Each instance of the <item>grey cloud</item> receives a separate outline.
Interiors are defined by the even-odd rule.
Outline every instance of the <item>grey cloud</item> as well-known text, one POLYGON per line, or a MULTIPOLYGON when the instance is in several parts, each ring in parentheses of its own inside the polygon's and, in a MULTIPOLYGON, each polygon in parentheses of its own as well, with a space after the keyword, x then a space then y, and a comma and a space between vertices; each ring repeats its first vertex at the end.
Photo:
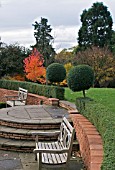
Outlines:
MULTIPOLYGON (((55 45, 56 48, 59 48, 60 46, 65 48, 77 43, 77 34, 80 27, 80 16, 85 8, 86 9, 87 9, 91 7, 94 2, 98 2, 95 0, 43 0, 0 0, 1 4, 0 11, 0 36, 2 37, 2 41, 6 42, 17 41, 20 43, 24 44, 24 45, 33 43, 33 33, 34 31, 32 25, 35 21, 35 20, 39 21, 41 17, 44 17, 48 19, 49 23, 54 31, 55 45), (27 30, 28 34, 24 33, 26 32, 21 33, 20 30, 27 30), (7 34, 5 33, 8 32, 7 34)), ((115 11, 114 8, 115 4, 115 0, 99 0, 97 1, 102 2, 107 6, 111 13, 114 20, 115 15, 115 11)))
POLYGON ((60 25, 74 25, 79 24, 79 17, 77 14, 78 10, 79 12, 80 10, 78 2, 74 1, 56 0, 31 0, 33 1, 27 0, 19 0, 21 1, 13 0, 9 0, 11 1, 6 1, 6 3, 1 6, 0 13, 0 28, 5 27, 28 27, 30 23, 30 25, 31 25, 35 18, 45 16, 50 20, 50 22, 53 26, 60 25))
MULTIPOLYGON (((83 0, 78 1, 76 0, 32 0, 19 0, 21 1, 15 0, 1 0, 1 4, 3 4, 0 9, 0 28, 8 27, 11 28, 15 27, 18 28, 22 28, 26 27, 27 28, 31 26, 35 19, 41 17, 45 17, 49 19, 49 23, 54 26, 63 25, 67 26, 69 25, 78 26, 80 23, 80 15, 83 11, 85 9, 89 8, 95 1, 96 0, 91 0, 87 1, 83 0)), ((112 5, 114 0, 108 1, 109 0, 104 0, 102 1, 107 2, 111 4, 111 8, 113 8, 112 5)))

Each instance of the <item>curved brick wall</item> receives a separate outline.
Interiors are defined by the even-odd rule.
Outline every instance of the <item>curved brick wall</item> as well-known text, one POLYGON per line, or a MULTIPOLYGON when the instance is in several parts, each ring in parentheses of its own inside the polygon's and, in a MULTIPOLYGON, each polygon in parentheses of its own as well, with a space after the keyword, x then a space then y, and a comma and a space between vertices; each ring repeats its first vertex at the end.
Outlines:
POLYGON ((80 145, 80 149, 81 155, 84 161, 85 165, 87 169, 88 170, 100 170, 101 165, 103 160, 103 148, 102 141, 101 137, 94 126, 83 116, 80 114, 71 114, 72 122, 73 120, 74 127, 76 131, 76 135, 79 143, 80 145))
POLYGON ((68 102, 60 101, 60 106, 68 109, 68 111, 70 114, 76 132, 76 136, 78 140, 80 147, 80 152, 85 165, 87 169, 88 170, 99 170, 101 169, 101 165, 103 160, 103 145, 102 140, 100 135, 96 129, 94 125, 92 125, 92 123, 82 115, 78 113, 80 112, 76 109, 76 106, 74 106, 74 108, 72 103, 72 106, 70 102, 68 102), (73 108, 73 111, 72 109, 73 108))

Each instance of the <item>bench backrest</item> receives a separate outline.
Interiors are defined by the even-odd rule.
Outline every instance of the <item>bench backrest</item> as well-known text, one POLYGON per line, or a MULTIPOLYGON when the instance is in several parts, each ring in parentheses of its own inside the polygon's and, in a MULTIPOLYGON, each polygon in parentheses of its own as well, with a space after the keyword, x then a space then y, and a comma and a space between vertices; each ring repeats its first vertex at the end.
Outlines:
POLYGON ((64 148, 68 148, 68 152, 69 150, 68 154, 68 158, 67 159, 69 160, 71 156, 73 142, 74 138, 75 130, 71 125, 68 120, 64 117, 61 124, 60 129, 60 134, 58 138, 58 140, 61 144, 61 146, 62 144, 64 148))
POLYGON ((24 102, 26 104, 28 94, 28 90, 24 89, 19 87, 18 96, 19 99, 23 101, 21 102, 24 102))

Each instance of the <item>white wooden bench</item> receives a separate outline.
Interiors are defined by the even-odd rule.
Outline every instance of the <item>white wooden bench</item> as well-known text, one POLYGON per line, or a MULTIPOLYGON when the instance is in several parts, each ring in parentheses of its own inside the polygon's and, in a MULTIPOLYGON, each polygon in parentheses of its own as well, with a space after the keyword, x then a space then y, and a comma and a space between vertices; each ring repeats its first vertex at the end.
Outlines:
POLYGON ((5 96, 6 98, 6 108, 8 104, 9 105, 13 107, 14 106, 21 106, 26 105, 28 93, 28 90, 24 89, 20 87, 19 86, 18 95, 11 95, 5 96))
POLYGON ((68 164, 71 156, 73 140, 74 138, 75 131, 74 129, 66 118, 64 117, 61 124, 60 129, 60 131, 49 132, 33 133, 35 132, 31 133, 36 136, 35 140, 36 146, 35 150, 34 148, 35 158, 38 162, 38 170, 41 170, 42 167, 48 168, 52 169, 50 168, 66 168, 66 169, 68 168, 68 164), (38 135, 42 135, 47 137, 51 136, 58 135, 57 141, 47 142, 40 142, 39 139, 38 135))

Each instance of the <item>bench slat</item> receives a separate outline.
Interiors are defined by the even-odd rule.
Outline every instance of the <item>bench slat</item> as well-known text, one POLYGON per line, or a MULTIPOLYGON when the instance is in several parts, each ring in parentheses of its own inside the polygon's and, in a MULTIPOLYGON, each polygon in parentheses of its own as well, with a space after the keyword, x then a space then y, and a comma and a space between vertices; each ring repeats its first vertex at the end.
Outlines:
MULTIPOLYGON (((42 153, 42 159, 43 163, 54 164, 65 163, 67 158, 67 153, 59 154, 46 153, 42 153)), ((38 148, 41 149, 50 149, 48 150, 53 149, 63 149, 61 145, 59 145, 59 142, 48 143, 38 142, 38 148)))
MULTIPOLYGON (((65 154, 51 154, 53 156, 54 162, 56 164, 56 163, 58 164, 58 163, 63 163, 63 162, 66 162, 65 158, 67 158, 67 156, 65 157, 65 154), (56 160, 56 161, 55 161, 56 160)), ((49 143, 48 145, 49 145, 49 147, 50 149, 62 149, 62 147, 61 148, 59 147, 59 143, 57 142, 57 143, 55 142, 55 143, 49 143)), ((66 154, 67 155, 67 154, 66 154)))
MULTIPOLYGON (((49 158, 48 159, 49 164, 53 164, 53 160, 51 159, 53 159, 50 153, 44 153, 45 156, 49 158)), ((47 144, 48 143, 43 143, 45 149, 51 150, 50 149, 47 144)))
MULTIPOLYGON (((56 154, 51 154, 52 158, 53 158, 52 161, 55 165, 56 164, 58 163, 56 156, 56 154)), ((55 145, 53 144, 55 143, 48 143, 49 150, 50 149, 57 149, 55 145)))
MULTIPOLYGON (((73 127, 71 125, 66 118, 63 118, 60 128, 60 133, 58 137, 58 140, 54 142, 53 141, 49 142, 39 142, 37 139, 36 144, 36 149, 34 149, 34 152, 37 154, 38 158, 39 158, 39 155, 42 155, 42 157, 40 156, 42 159, 38 159, 38 161, 40 160, 42 161, 38 162, 39 168, 41 170, 41 162, 44 166, 46 164, 48 165, 43 167, 46 167, 52 165, 54 167, 58 167, 62 166, 63 167, 67 166, 69 160, 71 155, 72 147, 73 140, 75 131, 73 127)), ((38 135, 39 134, 35 134, 37 138, 38 135)))

